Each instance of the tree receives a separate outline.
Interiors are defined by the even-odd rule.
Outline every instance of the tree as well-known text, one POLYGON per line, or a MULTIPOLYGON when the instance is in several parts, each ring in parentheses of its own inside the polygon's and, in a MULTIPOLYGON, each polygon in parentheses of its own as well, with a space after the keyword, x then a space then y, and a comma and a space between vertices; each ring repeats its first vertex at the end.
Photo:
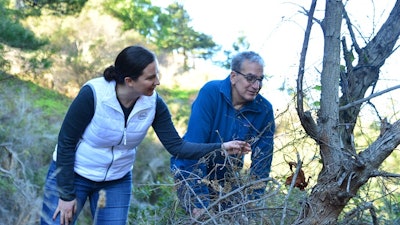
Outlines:
POLYGON ((174 51, 184 56, 184 69, 187 70, 191 68, 189 65, 188 60, 190 57, 208 59, 217 51, 219 50, 219 46, 215 43, 209 35, 195 31, 189 24, 191 19, 182 4, 176 3, 171 4, 164 9, 157 6, 153 6, 149 0, 127 1, 122 1, 108 0, 104 7, 114 16, 122 21, 124 30, 134 29, 144 36, 151 43, 155 45, 160 49, 169 52, 174 51))
MULTIPOLYGON (((33 8, 37 8, 36 7, 40 9, 39 11, 44 8, 49 9, 52 13, 56 14, 65 15, 78 15, 84 6, 86 4, 87 0, 16 0, 16 8, 20 9, 26 7, 24 6, 29 6, 33 8)), ((41 13, 40 11, 39 14, 41 13)))
POLYGON ((230 50, 224 50, 223 52, 226 58, 221 61, 218 60, 213 62, 215 64, 220 66, 221 67, 229 70, 231 67, 231 62, 233 57, 240 52, 248 50, 250 46, 250 44, 246 38, 246 36, 242 35, 243 36, 239 36, 236 41, 232 44, 232 49, 230 50))
MULTIPOLYGON (((400 0, 396 2, 388 18, 373 38, 363 48, 357 43, 350 18, 347 14, 345 5, 340 1, 326 0, 325 17, 321 22, 313 18, 317 0, 313 0, 309 11, 307 11, 308 21, 300 62, 297 84, 297 112, 304 130, 319 146, 319 150, 323 167, 319 174, 317 182, 307 199, 303 202, 301 213, 294 224, 336 224, 339 216, 349 201, 369 179, 379 176, 386 177, 400 177, 400 175, 380 170, 380 166, 400 143, 400 120, 396 121, 392 124, 382 118, 381 133, 371 145, 362 150, 355 150, 354 130, 357 119, 360 115, 361 106, 372 98, 382 94, 376 93, 366 96, 367 90, 374 87, 379 80, 380 70, 386 60, 396 49, 396 44, 400 34, 400 0), (320 109, 314 117, 310 111, 305 111, 303 85, 305 62, 310 33, 314 20, 321 26, 324 36, 324 53, 321 77, 320 109), (343 18, 347 25, 353 47, 348 49, 345 37, 341 39, 341 25, 343 18), (343 51, 344 66, 340 66, 340 56, 343 51), (353 54, 358 61, 353 67, 353 54)), ((399 88, 399 85, 383 92, 399 88)), ((377 224, 376 218, 372 221, 377 224)))
POLYGON ((164 47, 168 50, 174 50, 183 55, 185 60, 184 65, 185 70, 190 68, 187 61, 190 55, 198 58, 209 59, 219 48, 209 35, 204 34, 196 31, 189 25, 191 19, 186 11, 181 4, 175 3, 167 7, 167 13, 170 17, 170 26, 168 26, 166 31, 164 27, 164 32, 160 32, 161 35, 158 35, 157 46, 164 47))

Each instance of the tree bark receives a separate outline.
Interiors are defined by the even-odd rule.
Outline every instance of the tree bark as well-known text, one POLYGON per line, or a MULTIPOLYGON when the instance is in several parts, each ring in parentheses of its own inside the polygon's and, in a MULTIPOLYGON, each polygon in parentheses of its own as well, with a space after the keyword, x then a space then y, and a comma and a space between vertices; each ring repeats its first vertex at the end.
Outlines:
MULTIPOLYGON (((360 48, 352 32, 351 23, 341 1, 327 0, 324 20, 321 24, 324 35, 324 50, 323 67, 321 77, 321 104, 316 123, 301 107, 302 102, 297 102, 298 108, 298 113, 304 129, 319 144, 323 167, 318 177, 317 183, 313 188, 308 198, 302 204, 302 211, 294 224, 312 225, 316 224, 320 225, 337 224, 339 215, 350 199, 356 195, 360 187, 366 183, 370 178, 384 174, 378 170, 383 161, 387 158, 400 143, 400 120, 392 124, 388 124, 376 141, 363 151, 357 152, 354 146, 354 127, 360 111, 362 103, 351 105, 356 101, 364 98, 366 91, 375 86, 379 79, 379 72, 385 61, 392 53, 400 34, 400 1, 397 1, 389 17, 376 35, 364 48, 360 48), (342 17, 346 20, 352 39, 352 44, 358 56, 358 63, 354 68, 351 64, 350 52, 344 39, 340 40, 342 17), (346 68, 345 72, 340 70, 340 46, 342 44, 346 68), (342 94, 339 99, 339 84, 342 94), (340 107, 351 106, 339 111, 340 107)), ((303 73, 299 71, 298 94, 303 94, 301 84, 303 73)), ((297 98, 298 101, 303 99, 297 98)))

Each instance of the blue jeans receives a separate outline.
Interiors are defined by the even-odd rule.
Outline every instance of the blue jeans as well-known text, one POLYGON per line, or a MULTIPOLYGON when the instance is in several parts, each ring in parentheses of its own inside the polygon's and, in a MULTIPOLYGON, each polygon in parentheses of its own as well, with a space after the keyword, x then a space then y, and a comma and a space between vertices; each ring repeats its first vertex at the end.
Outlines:
MULTIPOLYGON (((87 199, 89 199, 92 217, 96 225, 126 225, 129 209, 132 190, 132 174, 130 172, 120 179, 111 181, 95 182, 87 179, 77 174, 75 174, 74 182, 77 205, 77 210, 72 224, 75 224, 76 220, 84 205, 87 199), (97 209, 97 202, 99 198, 99 190, 105 190, 106 203, 104 207, 97 209)), ((59 197, 57 189, 56 178, 55 174, 56 168, 56 163, 53 161, 50 166, 45 183, 44 192, 43 204, 41 216, 41 225, 60 225, 60 214, 53 222, 52 217, 58 204, 59 197)))

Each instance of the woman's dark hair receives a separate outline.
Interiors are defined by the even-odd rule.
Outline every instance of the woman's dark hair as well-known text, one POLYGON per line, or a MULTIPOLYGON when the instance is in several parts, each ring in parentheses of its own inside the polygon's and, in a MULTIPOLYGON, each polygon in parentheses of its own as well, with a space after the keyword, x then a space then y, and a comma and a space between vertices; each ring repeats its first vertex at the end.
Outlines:
POLYGON ((138 77, 142 75, 145 68, 156 60, 155 54, 149 50, 145 48, 140 46, 135 45, 127 47, 120 52, 117 57, 113 66, 110 66, 104 70, 104 74, 103 75, 106 80, 109 81, 115 80, 119 84, 124 84, 124 77, 129 77, 136 81, 138 77))

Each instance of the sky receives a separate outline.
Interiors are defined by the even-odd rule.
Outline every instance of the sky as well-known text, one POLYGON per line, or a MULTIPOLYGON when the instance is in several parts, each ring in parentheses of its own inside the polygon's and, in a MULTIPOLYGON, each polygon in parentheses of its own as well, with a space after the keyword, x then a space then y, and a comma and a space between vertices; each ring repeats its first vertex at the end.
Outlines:
MULTIPOLYGON (((307 10, 310 6, 312 0, 291 0, 287 1, 277 0, 200 0, 177 0, 178 2, 183 4, 191 19, 191 24, 195 30, 211 36, 216 43, 221 45, 226 49, 231 49, 232 44, 236 41, 238 37, 244 35, 250 44, 250 49, 259 53, 266 61, 265 73, 272 76, 264 84, 261 93, 277 107, 286 107, 286 103, 292 99, 284 95, 278 88, 295 88, 300 55, 307 19, 301 11, 303 6, 307 10), (280 98, 269 98, 269 96, 280 96, 280 98)), ((358 27, 365 38, 371 37, 380 25, 386 20, 387 16, 396 0, 352 0, 347 3, 348 12, 354 25, 358 27)), ((319 25, 315 24, 312 31, 306 64, 310 72, 309 76, 317 76, 322 64, 323 35, 319 25)), ((399 78, 391 78, 393 73, 389 68, 394 65, 400 60, 400 56, 398 52, 387 61, 381 75, 383 81, 381 85, 382 90, 391 86, 400 84, 399 78)), ((319 19, 323 19, 325 1, 318 1, 315 17, 319 19)), ((213 68, 215 75, 207 77, 207 79, 218 79, 226 77, 229 71, 220 70, 213 68)), ((165 7, 176 0, 153 0, 154 5, 165 7)), ((360 38, 359 43, 363 48, 363 42, 360 38)), ((346 30, 344 25, 342 31, 346 30)), ((387 94, 384 98, 388 98, 387 94)))

